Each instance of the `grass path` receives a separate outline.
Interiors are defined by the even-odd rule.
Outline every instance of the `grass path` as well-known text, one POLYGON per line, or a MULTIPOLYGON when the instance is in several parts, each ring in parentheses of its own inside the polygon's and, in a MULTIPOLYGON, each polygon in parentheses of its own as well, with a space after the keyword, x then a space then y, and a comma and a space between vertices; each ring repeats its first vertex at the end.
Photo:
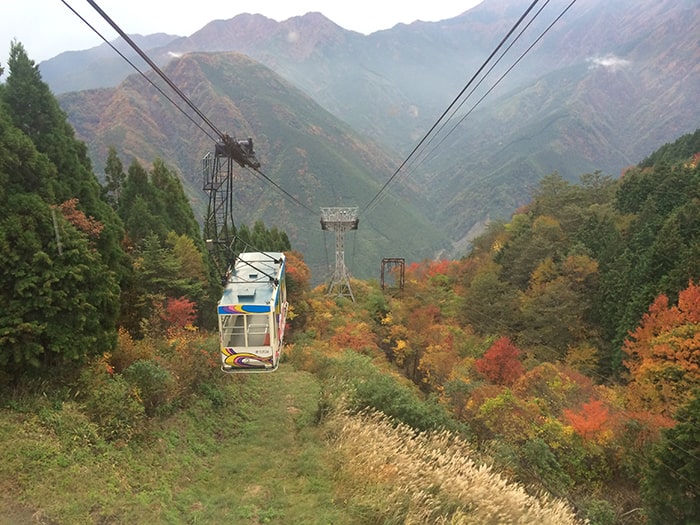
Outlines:
POLYGON ((318 429, 314 424, 318 408, 319 386, 311 374, 295 371, 289 366, 282 365, 278 371, 272 374, 246 376, 245 380, 257 393, 255 402, 250 408, 250 418, 241 429, 241 433, 227 443, 213 460, 207 473, 209 480, 197 484, 199 491, 204 483, 214 488, 209 507, 201 512, 202 523, 239 523, 243 524, 274 523, 336 524, 348 523, 333 505, 330 474, 324 461, 324 446, 318 429))
POLYGON ((0 409, 0 453, 4 457, 0 469, 0 525, 41 523, 50 525, 143 523, 156 524, 265 524, 350 525, 354 523, 333 500, 332 474, 327 465, 327 449, 315 421, 319 398, 319 384, 311 374, 294 370, 289 364, 283 364, 275 373, 230 377, 230 385, 221 391, 226 395, 223 407, 215 408, 207 399, 164 420, 155 422, 147 438, 121 447, 92 440, 83 435, 89 424, 76 405, 69 402, 33 410, 0 409))

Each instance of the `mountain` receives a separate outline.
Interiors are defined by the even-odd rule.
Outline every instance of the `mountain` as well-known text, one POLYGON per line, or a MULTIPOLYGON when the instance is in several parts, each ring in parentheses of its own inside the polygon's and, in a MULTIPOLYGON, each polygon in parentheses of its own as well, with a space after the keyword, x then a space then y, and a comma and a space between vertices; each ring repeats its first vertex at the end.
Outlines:
MULTIPOLYGON (((120 39, 111 43, 115 50, 108 43, 83 51, 72 51, 64 52, 40 64, 40 69, 43 79, 48 83, 55 94, 59 94, 73 91, 116 86, 125 78, 134 72, 132 66, 117 53, 115 49, 134 64, 141 68, 144 63, 135 51, 125 42, 120 39)), ((131 35, 132 40, 143 50, 148 54, 155 49, 160 49, 179 37, 162 33, 144 36, 140 35, 131 35)))
MULTIPOLYGON (((287 232, 294 248, 302 252, 317 278, 324 278, 330 260, 335 263, 335 239, 320 227, 321 206, 365 206, 376 194, 395 162, 380 146, 360 135, 269 69, 243 55, 235 53, 191 53, 169 63, 165 68, 166 75, 183 91, 191 94, 191 100, 223 132, 240 137, 253 137, 257 155, 262 164, 261 170, 275 185, 254 172, 238 169, 235 176, 235 219, 251 226, 257 220, 263 220, 268 227, 277 226, 287 232)), ((204 217, 206 203, 202 188, 201 160, 214 146, 216 135, 200 123, 199 117, 188 119, 139 75, 131 75, 116 88, 75 92, 61 96, 61 104, 69 115, 78 135, 85 138, 100 170, 106 160, 109 146, 115 145, 120 153, 130 155, 146 166, 158 156, 181 173, 198 217, 204 217)), ((365 278, 377 276, 382 257, 407 255, 416 260, 432 257, 446 242, 444 235, 427 221, 418 207, 424 198, 410 186, 404 186, 399 197, 388 196, 372 214, 361 217, 359 231, 349 234, 346 261, 353 275, 365 278)), ((131 157, 122 159, 127 166, 131 157)))
POLYGON ((568 14, 546 36, 538 50, 524 60, 540 65, 541 74, 484 104, 446 140, 444 149, 462 154, 438 158, 433 164, 432 189, 430 200, 443 203, 433 220, 446 226, 451 235, 458 234, 463 225, 505 216, 529 199, 529 190, 542 175, 556 171, 569 180, 575 180, 580 174, 600 170, 615 175, 631 164, 635 164, 661 145, 697 128, 700 123, 700 108, 692 101, 700 89, 700 53, 695 36, 686 30, 687 24, 700 24, 700 6, 693 2, 639 2, 633 10, 627 1, 589 2, 568 14))
MULTIPOLYGON (((503 47, 493 58, 503 56, 496 66, 475 74, 530 4, 528 0, 486 0, 460 16, 439 22, 403 24, 367 36, 343 29, 319 13, 310 13, 278 23, 261 15, 243 14, 228 20, 213 21, 189 37, 175 38, 148 53, 161 65, 190 52, 240 52, 268 67, 385 152, 390 159, 384 182, 464 88, 467 99, 450 120, 390 186, 390 192, 410 191, 423 199, 411 201, 425 217, 449 239, 442 252, 454 256, 464 253, 472 236, 488 221, 509 217, 513 210, 529 200, 529 191, 543 175, 556 171, 569 180, 596 170, 615 175, 664 144, 699 127, 700 108, 694 100, 700 91, 700 50, 692 28, 700 26, 700 7, 695 0, 591 0, 576 3, 567 11, 568 1, 551 0, 510 48, 503 47)), ((251 134, 269 133, 268 129, 253 129, 251 134)), ((44 75, 53 87, 52 76, 44 75)))

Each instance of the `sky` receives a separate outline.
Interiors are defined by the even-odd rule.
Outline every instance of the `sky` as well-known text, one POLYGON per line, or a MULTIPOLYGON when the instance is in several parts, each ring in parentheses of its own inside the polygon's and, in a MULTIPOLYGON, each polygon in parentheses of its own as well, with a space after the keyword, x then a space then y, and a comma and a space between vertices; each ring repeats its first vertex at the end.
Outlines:
MULTIPOLYGON (((390 28, 399 23, 410 23, 417 20, 436 21, 454 17, 479 4, 481 0, 386 0, 257 0, 252 2, 217 0, 95 0, 96 4, 128 34, 142 34, 165 33, 188 37, 212 20, 232 18, 241 13, 259 13, 278 22, 313 11, 319 12, 343 28, 366 34, 390 28)), ((102 44, 102 40, 64 4, 70 5, 110 41, 118 36, 86 0, 43 0, 2 0, 0 11, 0 65, 6 64, 11 42, 15 39, 23 44, 30 58, 38 63, 66 51, 87 49, 102 44)))

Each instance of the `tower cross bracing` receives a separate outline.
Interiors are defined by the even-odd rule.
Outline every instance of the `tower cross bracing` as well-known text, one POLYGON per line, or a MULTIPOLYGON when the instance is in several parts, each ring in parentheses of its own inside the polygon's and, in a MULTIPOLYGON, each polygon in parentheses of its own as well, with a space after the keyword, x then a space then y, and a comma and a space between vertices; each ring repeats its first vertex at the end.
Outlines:
POLYGON ((351 288, 349 280, 349 276, 344 259, 344 237, 346 232, 350 230, 357 230, 359 221, 358 216, 359 211, 357 207, 327 207, 321 209, 321 226, 323 230, 335 232, 335 268, 328 287, 327 295, 335 295, 339 297, 350 297, 353 302, 355 301, 351 288))

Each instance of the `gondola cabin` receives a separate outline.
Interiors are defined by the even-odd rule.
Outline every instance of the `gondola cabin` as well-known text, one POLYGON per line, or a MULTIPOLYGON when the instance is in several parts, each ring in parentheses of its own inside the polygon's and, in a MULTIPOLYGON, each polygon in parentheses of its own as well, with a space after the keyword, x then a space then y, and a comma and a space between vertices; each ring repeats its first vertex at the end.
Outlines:
POLYGON ((270 372, 277 369, 282 349, 287 310, 285 279, 285 257, 283 253, 275 252, 247 252, 239 254, 226 277, 224 292, 218 306, 218 313, 222 366, 222 371, 229 373, 246 372, 270 372))

